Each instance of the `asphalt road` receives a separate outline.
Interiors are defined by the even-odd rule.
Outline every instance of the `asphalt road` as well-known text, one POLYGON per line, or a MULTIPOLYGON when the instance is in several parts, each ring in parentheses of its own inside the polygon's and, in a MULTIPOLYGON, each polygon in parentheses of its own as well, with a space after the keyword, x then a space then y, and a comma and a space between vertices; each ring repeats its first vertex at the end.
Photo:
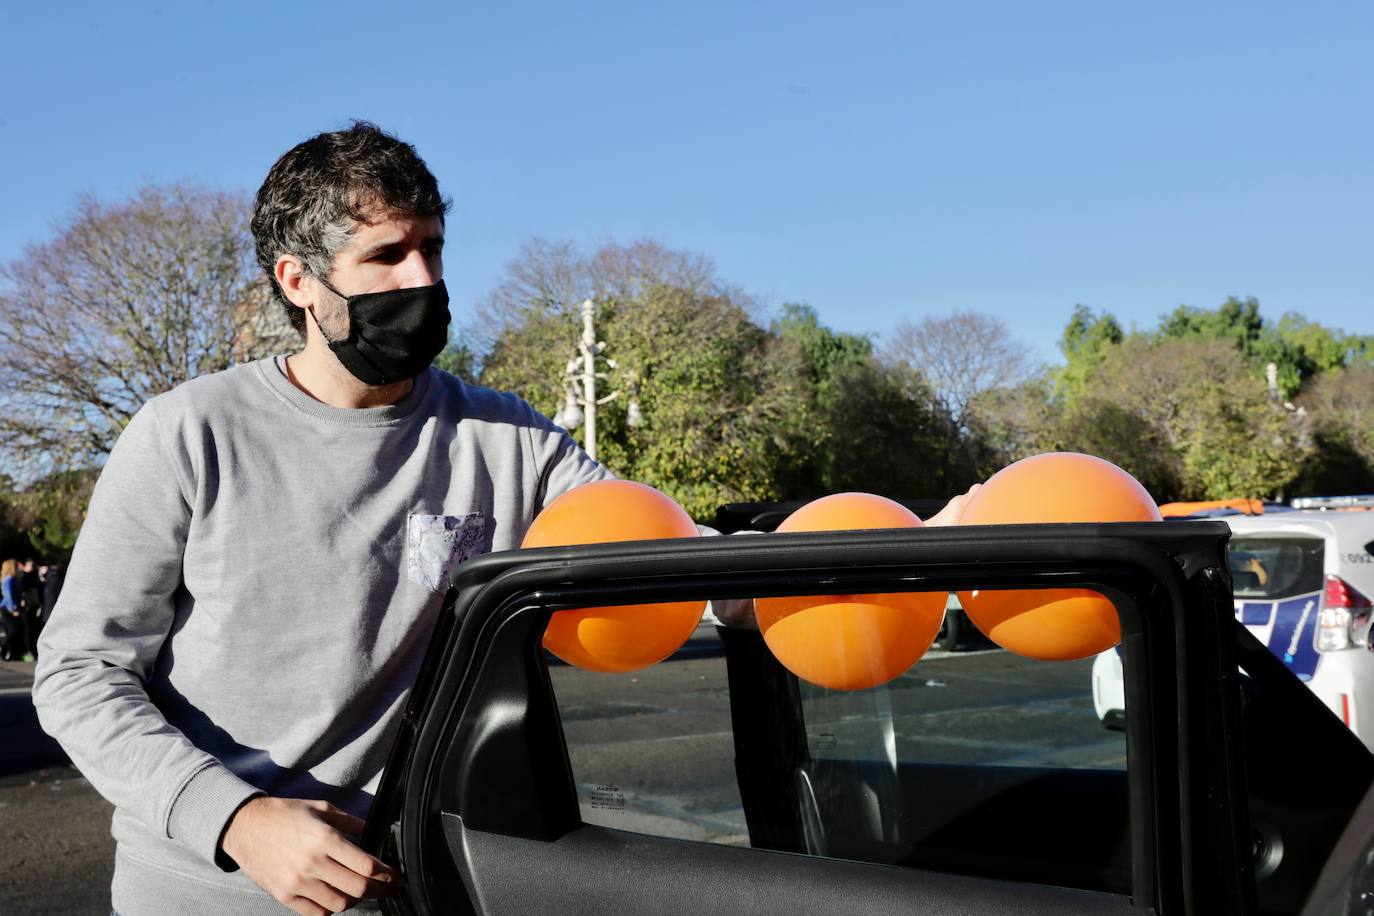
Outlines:
MULTIPOLYGON (((656 834, 732 844, 748 843, 737 789, 724 665, 709 629, 681 657, 639 672, 609 676, 557 665, 552 671, 585 821, 656 834)), ((838 758, 1005 765, 1124 767, 1124 735, 1104 730, 1091 709, 1090 662, 1035 663, 995 650, 956 653, 932 652, 903 677, 878 690, 843 694, 804 686, 806 725, 813 756, 838 758)), ((28 694, 32 665, 0 664, 0 914, 20 916, 55 913, 106 913, 114 845, 108 834, 110 808, 39 730, 28 694)))
POLYGON ((0 663, 0 912, 8 916, 39 916, 43 914, 105 914, 109 912, 109 885, 113 870, 114 844, 108 833, 112 808, 69 763, 59 747, 40 730, 29 694, 33 663, 0 663))
MULTIPOLYGON (((999 650, 953 653, 933 651, 902 677, 873 691, 837 692, 803 684, 802 697, 812 757, 945 764, 1110 768, 1125 769, 1125 733, 1106 730, 1094 713, 1091 696, 1091 658, 1075 662, 1033 662, 999 650)), ((552 671, 584 821, 610 827, 727 844, 747 843, 747 830, 737 789, 724 658, 704 655, 625 674, 605 675, 560 666, 552 671)))

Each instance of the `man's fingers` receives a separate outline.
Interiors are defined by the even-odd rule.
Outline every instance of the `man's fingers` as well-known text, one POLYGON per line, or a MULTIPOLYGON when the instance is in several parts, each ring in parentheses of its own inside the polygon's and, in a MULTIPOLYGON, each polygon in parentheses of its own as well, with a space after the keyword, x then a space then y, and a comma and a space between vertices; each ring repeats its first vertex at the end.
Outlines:
POLYGON ((322 802, 323 806, 316 809, 321 820, 330 826, 349 836, 360 837, 365 826, 365 821, 327 803, 322 802))
POLYGON ((332 859, 328 859, 318 865, 314 871, 315 877, 351 898, 360 899, 367 895, 370 883, 368 879, 332 859))
POLYGON ((924 523, 929 526, 946 526, 958 524, 971 498, 981 488, 982 484, 974 484, 967 492, 953 498, 937 513, 924 523))
POLYGON ((360 834, 365 822, 325 802, 316 800, 260 798, 243 805, 231 819, 221 844, 226 853, 234 857, 246 875, 295 912, 311 916, 342 911, 363 898, 385 896, 403 886, 398 873, 351 843, 344 832, 360 834))
POLYGON ((320 906, 326 913, 336 913, 341 912, 356 902, 355 898, 350 897, 324 881, 317 879, 313 879, 305 882, 300 896, 320 906))
POLYGON ((302 916, 325 916, 330 912, 313 901, 305 897, 297 896, 291 899, 287 904, 290 909, 302 916))
POLYGON ((315 873, 317 877, 354 900, 392 895, 399 889, 397 884, 389 881, 366 878, 332 859, 317 868, 315 873))
POLYGON ((394 869, 363 851, 339 834, 335 834, 334 839, 326 844, 325 851, 330 858, 352 872, 365 878, 378 881, 396 883, 400 878, 394 869))

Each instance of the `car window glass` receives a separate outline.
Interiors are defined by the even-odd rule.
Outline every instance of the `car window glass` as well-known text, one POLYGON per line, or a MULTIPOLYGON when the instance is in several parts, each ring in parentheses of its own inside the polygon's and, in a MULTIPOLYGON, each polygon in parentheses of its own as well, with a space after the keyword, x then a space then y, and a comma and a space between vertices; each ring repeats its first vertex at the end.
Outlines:
POLYGON ((796 677, 780 664, 758 632, 701 624, 680 652, 657 664, 617 674, 585 670, 548 657, 583 822, 640 833, 1125 893, 1130 891, 1125 739, 1121 658, 1115 650, 1068 662, 1034 660, 1007 653, 984 638, 964 619, 968 632, 953 651, 935 646, 890 681, 862 689, 833 689, 796 677))
POLYGON ((1295 536, 1276 537, 1242 536, 1231 539, 1228 551, 1228 562, 1233 582, 1234 596, 1239 599, 1278 599, 1320 591, 1323 587, 1325 541, 1317 537, 1295 536))
MULTIPOLYGON (((898 761, 940 764, 974 764, 1004 767, 1061 767, 1125 770, 1124 719, 1112 715, 1108 727, 1094 704, 1095 675, 1099 692, 1122 693, 1122 663, 1114 648, 1106 664, 1094 666, 1095 657, 1067 662, 1038 661, 1002 651, 981 636, 956 652, 933 650, 916 665, 887 685, 864 691, 839 691, 800 682, 810 751, 815 758, 882 759, 890 755, 898 761)), ((1120 712, 1125 703, 1105 706, 1120 712)))
POLYGON ((632 672, 606 673, 571 666, 550 655, 550 673, 584 822, 654 835, 748 846, 748 832, 733 769, 734 752, 723 646, 714 626, 708 623, 699 627, 685 647, 664 662, 632 672))

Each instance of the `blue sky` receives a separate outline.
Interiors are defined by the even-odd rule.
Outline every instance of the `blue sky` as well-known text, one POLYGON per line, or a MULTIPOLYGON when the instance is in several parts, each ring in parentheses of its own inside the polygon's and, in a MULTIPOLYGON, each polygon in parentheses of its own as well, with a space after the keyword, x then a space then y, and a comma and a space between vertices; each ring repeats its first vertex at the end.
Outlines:
POLYGON ((722 276, 772 304, 807 300, 833 328, 880 334, 899 321, 966 308, 997 315, 1048 361, 1074 304, 1082 302, 1144 327, 1180 303, 1213 307, 1230 294, 1256 296, 1271 319, 1288 309, 1347 330, 1374 334, 1374 6, 1364 2, 1307 4, 909 3, 480 3, 418 4, 127 2, 11 5, 0 41, 0 261, 20 257, 24 244, 48 237, 82 191, 117 200, 149 180, 253 191, 276 156, 305 136, 364 116, 414 142, 454 201, 445 274, 461 316, 531 236, 586 243, 647 237, 712 256, 722 276))

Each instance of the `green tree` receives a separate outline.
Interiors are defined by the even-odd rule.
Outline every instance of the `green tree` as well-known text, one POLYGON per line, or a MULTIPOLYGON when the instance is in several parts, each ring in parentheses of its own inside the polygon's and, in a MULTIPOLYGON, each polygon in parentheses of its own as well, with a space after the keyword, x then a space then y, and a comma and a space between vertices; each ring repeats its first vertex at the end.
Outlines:
POLYGON ((822 492, 863 491, 895 498, 938 498, 951 496, 966 489, 975 480, 975 470, 957 426, 921 376, 899 368, 893 369, 870 357, 860 364, 843 366, 834 374, 834 395, 819 402, 815 425, 825 430, 824 446, 814 451, 822 492))
MULTIPOLYGON (((618 398, 598 409, 598 458, 619 474, 663 489, 696 517, 709 518, 720 503, 770 497, 778 464, 795 447, 784 431, 798 427, 797 366, 772 347, 772 340, 731 297, 660 285, 641 285, 631 298, 600 302, 596 330, 616 364, 603 390, 620 391, 618 398), (626 408, 632 394, 642 409, 643 424, 631 427, 626 408)), ((515 391, 551 414, 561 404, 563 376, 581 327, 561 309, 540 312, 530 309, 523 325, 508 325, 483 363, 482 384, 515 391)))
POLYGON ((1374 490, 1374 366, 1366 362, 1322 372, 1300 397, 1298 403, 1310 417, 1314 439, 1313 459, 1304 470, 1302 478, 1294 484, 1294 491, 1317 495, 1368 493, 1374 490))
POLYGON ((460 336, 451 332, 447 344, 435 360, 434 366, 467 382, 475 382, 478 376, 476 355, 460 336))
POLYGON ((873 354, 873 343, 865 336, 835 331, 822 325, 814 308, 804 303, 788 303, 783 305, 781 316, 772 323, 772 331, 783 339, 794 343, 799 350, 805 366, 805 375, 817 399, 821 400, 835 396, 839 383, 839 375, 854 367, 863 365, 873 354))
POLYGON ((1232 297, 1213 310, 1182 306, 1163 316, 1154 330, 1126 334, 1113 317, 1079 306, 1064 331, 1062 344, 1067 365, 1055 373, 1049 391, 1003 392, 989 401, 977 432, 986 454, 1015 458, 1051 448, 1070 448, 1107 456, 1132 472, 1162 499, 1275 495, 1292 485, 1310 492, 1347 492, 1364 487, 1374 470, 1358 430, 1371 427, 1362 412, 1362 368, 1374 368, 1374 337, 1348 334, 1288 312, 1276 323, 1265 322, 1257 299, 1232 297), (1269 391, 1268 364, 1276 368, 1275 391, 1269 391))
POLYGON ((1216 309, 1208 310, 1182 305, 1162 318, 1157 334, 1158 339, 1203 340, 1218 340, 1226 342, 1247 358, 1253 355, 1263 336, 1265 324, 1259 313, 1259 301, 1252 296, 1242 300, 1232 296, 1216 309))
POLYGON ((1267 378, 1267 365, 1273 363, 1276 369, 1276 384, 1281 400, 1292 400, 1310 379, 1322 373, 1361 363, 1368 364, 1374 357, 1374 339, 1326 327, 1295 313, 1287 313, 1275 324, 1266 322, 1260 313, 1260 304, 1253 296, 1245 299, 1230 297, 1216 309, 1208 310, 1183 305, 1164 317, 1155 335, 1155 339, 1210 340, 1227 343, 1245 358, 1259 378, 1267 378))
POLYGON ((985 479, 1010 463, 1036 454, 1065 448, 1063 430, 1065 408, 1062 400, 1054 395, 1056 383, 1062 376, 1052 370, 1047 370, 1017 386, 991 389, 979 395, 972 410, 973 420, 966 440, 973 459, 976 479, 985 479))
POLYGON ((1281 396, 1286 400, 1292 399, 1312 380, 1325 373, 1335 372, 1349 366, 1374 365, 1374 338, 1362 335, 1351 335, 1308 320, 1302 316, 1291 312, 1283 315, 1277 324, 1266 328, 1264 335, 1255 349, 1254 360, 1257 364, 1275 363, 1278 371, 1277 382, 1281 396))
POLYGON ((795 427, 780 433, 793 446, 780 456, 773 493, 779 499, 810 498, 832 492, 826 468, 835 433, 836 405, 845 395, 846 380, 853 381, 859 371, 872 357, 872 343, 866 336, 836 332, 821 324, 815 309, 804 303, 784 304, 780 316, 772 322, 770 329, 779 351, 790 355, 794 390, 799 406, 793 415, 795 427))
POLYGON ((472 318, 461 337, 476 365, 480 363, 482 383, 517 392, 552 417, 563 404, 563 375, 568 359, 574 355, 581 328, 580 305, 588 297, 598 302, 598 334, 604 338, 616 304, 640 301, 651 288, 676 289, 700 296, 727 299, 751 315, 754 305, 748 297, 718 280, 709 258, 670 248, 650 239, 626 244, 608 243, 588 253, 572 242, 536 238, 523 245, 516 257, 509 261, 494 287, 479 298, 472 318))
POLYGON ((99 473, 97 469, 81 469, 56 472, 19 491, 8 491, 0 495, 4 508, 4 517, 8 526, 21 533, 27 543, 26 550, 19 551, 49 561, 69 559, 84 518, 86 506, 99 473))
POLYGON ((1159 500, 1271 496, 1297 477, 1309 447, 1300 418, 1272 399, 1263 381, 1257 378, 1242 355, 1229 343, 1218 339, 1176 338, 1157 342, 1141 337, 1125 341, 1113 359, 1104 362, 1090 377, 1087 394, 1066 414, 1063 433, 1066 446, 1113 460, 1143 480, 1159 500))
POLYGON ((1053 383, 1054 396, 1070 404, 1082 396, 1086 389, 1088 379, 1096 369, 1111 357, 1114 348, 1122 343, 1126 335, 1116 318, 1108 312, 1095 313, 1085 305, 1076 306, 1061 338, 1061 350, 1065 358, 1065 365, 1057 374, 1053 383))
POLYGON ((1185 483, 1180 450, 1171 440, 1168 429, 1157 424, 1157 418, 1130 405, 1120 404, 1101 396, 1090 395, 1079 400, 1061 414, 1053 430, 1054 446, 1047 450, 1083 452, 1107 459, 1128 471, 1160 502, 1184 498, 1189 492, 1185 483))
POLYGON ((600 457, 628 476, 665 490, 698 518, 711 518, 716 507, 725 502, 768 498, 774 489, 779 463, 797 447, 789 432, 798 425, 800 406, 793 363, 739 305, 726 296, 707 296, 674 287, 653 287, 633 301, 618 303, 614 311, 615 357, 626 380, 624 391, 636 393, 644 418, 642 425, 630 428, 623 399, 609 414, 611 436, 600 457))
POLYGON ((21 518, 16 506, 17 488, 14 480, 7 475, 0 474, 0 559, 21 557, 33 548, 22 526, 26 520, 21 518))
POLYGON ((811 306, 789 303, 771 327, 781 345, 794 348, 802 367, 803 425, 788 438, 798 444, 780 469, 776 491, 781 498, 808 498, 835 492, 855 490, 896 497, 940 497, 963 491, 974 478, 973 462, 966 451, 960 430, 923 375, 898 360, 890 365, 876 358, 868 337, 838 332, 822 325, 811 306))
POLYGON ((585 258, 572 247, 542 243, 532 251, 535 263, 518 262, 486 302, 500 304, 501 325, 482 361, 481 383, 518 393, 552 416, 563 406, 565 373, 582 325, 575 306, 554 298, 599 285, 606 295, 597 298, 597 334, 616 363, 602 391, 619 390, 621 395, 597 411, 598 458, 620 474, 661 488, 699 518, 709 518, 722 502, 811 497, 848 488, 899 496, 947 495, 971 481, 973 473, 956 430, 919 375, 879 364, 868 338, 824 328, 810 306, 790 303, 767 329, 755 321, 753 301, 699 268, 704 260, 645 242, 627 250, 614 245, 585 258), (626 406, 632 394, 642 409, 643 424, 630 426, 626 406), (665 275, 684 282, 659 282, 665 275))

